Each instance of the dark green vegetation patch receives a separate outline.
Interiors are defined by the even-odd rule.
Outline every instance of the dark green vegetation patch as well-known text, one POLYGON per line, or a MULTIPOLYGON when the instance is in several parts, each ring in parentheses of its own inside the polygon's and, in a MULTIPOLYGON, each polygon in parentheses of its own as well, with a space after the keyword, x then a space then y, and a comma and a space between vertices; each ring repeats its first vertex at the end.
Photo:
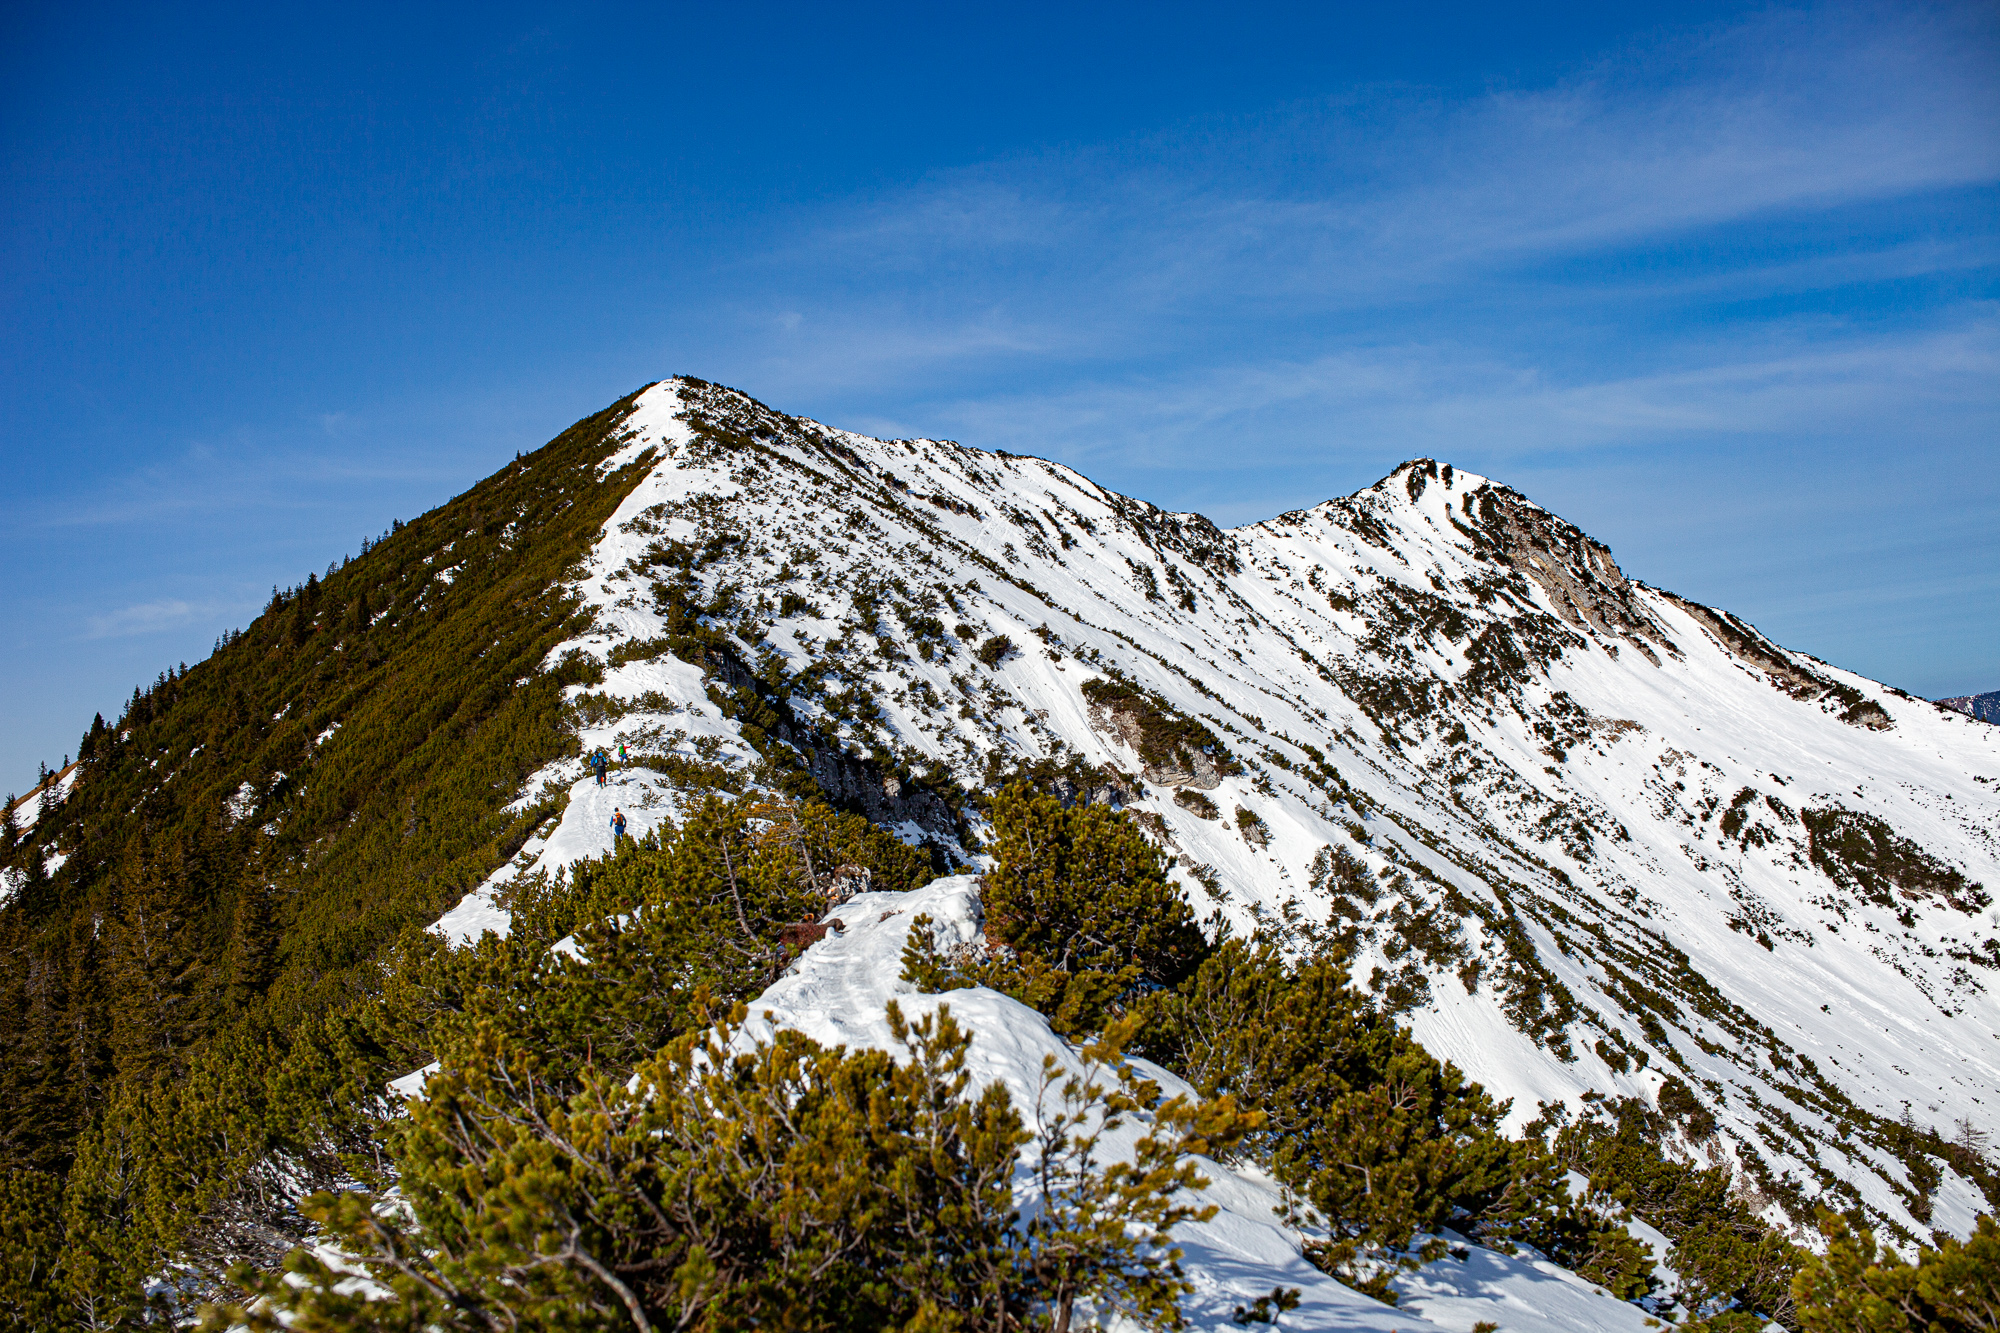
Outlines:
POLYGON ((1903 913, 1912 904, 1936 900, 1968 915, 1984 910, 1993 900, 1980 884, 1968 882, 1959 870, 1942 862, 1874 816, 1837 807, 1803 810, 1800 815, 1808 830, 1810 861, 1836 884, 1877 905, 1903 913))
POLYGON ((27 883, 0 911, 0 1180, 11 1197, 35 1198, 56 1230, 36 1239, 7 1234, 40 1256, 6 1259, 51 1301, 86 1300, 113 1312, 180 1236, 198 1236, 211 1253, 263 1253, 286 1243, 282 1179, 330 1181, 344 1171, 338 1153, 357 1147, 334 1108, 371 1093, 316 1065, 310 1047, 330 1039, 327 1024, 380 990, 382 951, 406 931, 435 919, 517 850, 553 808, 507 809, 531 773, 574 750, 562 691, 596 674, 580 657, 544 672, 548 652, 588 626, 575 604, 549 592, 573 572, 648 460, 605 477, 597 469, 621 442, 628 398, 299 587, 273 596, 265 612, 198 666, 165 673, 111 724, 95 723, 84 741, 75 788, 20 839, 10 830, 0 855, 27 883))
POLYGON ((1225 776, 1242 772, 1241 766, 1207 726, 1178 712, 1161 697, 1117 677, 1087 680, 1080 689, 1086 701, 1132 723, 1138 737, 1136 747, 1147 768, 1194 768, 1198 757, 1214 765, 1215 771, 1225 776))

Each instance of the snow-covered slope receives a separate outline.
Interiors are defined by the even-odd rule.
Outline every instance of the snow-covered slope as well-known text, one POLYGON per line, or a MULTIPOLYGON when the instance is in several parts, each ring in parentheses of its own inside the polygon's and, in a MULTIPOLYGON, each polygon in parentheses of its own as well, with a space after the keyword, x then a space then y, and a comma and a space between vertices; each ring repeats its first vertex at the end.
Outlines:
MULTIPOLYGON (((1588 1091, 1655 1098, 1671 1076, 1715 1118, 1689 1117, 1686 1151, 1733 1163, 1779 1223, 1824 1194, 1914 1232, 1965 1232, 1989 1202, 1895 1123, 2000 1132, 2000 919, 1985 888, 2000 888, 2000 730, 1777 646, 1733 618, 1624 578, 1607 549, 1499 483, 1419 459, 1362 493, 1231 532, 1105 490, 1063 466, 934 440, 877 441, 771 411, 731 390, 677 379, 641 394, 614 462, 651 461, 576 580, 597 628, 571 645, 607 663, 603 684, 575 689, 585 749, 626 743, 640 759, 600 791, 576 761, 538 773, 522 800, 568 788, 567 812, 495 879, 608 850, 614 805, 641 831, 673 813, 686 764, 756 782, 761 751, 800 753, 824 789, 955 860, 965 831, 934 790, 987 785, 1025 762, 1067 769, 1079 798, 1120 802, 1156 831, 1197 907, 1239 931, 1287 919, 1347 936, 1357 977, 1403 1011, 1429 1049, 1515 1101, 1515 1122, 1588 1091), (1149 718, 1205 725, 1219 751, 1173 740, 1146 760, 1149 718), (1147 695, 1086 699, 1084 685, 1115 677, 1147 695), (989 665, 973 650, 1003 635, 1014 649, 989 665), (691 624, 727 635, 687 650, 691 624)), ((485 888, 441 923, 460 935, 505 926, 485 888)))
MULTIPOLYGON (((50 807, 60 805, 74 789, 80 767, 79 763, 72 764, 49 776, 31 792, 8 806, 5 813, 16 838, 32 831, 50 807)), ((15 867, 0 868, 0 905, 4 905, 18 893, 27 881, 26 873, 15 867)), ((44 873, 53 875, 69 857, 64 852, 51 852, 44 859, 44 873)))
POLYGON ((60 804, 74 787, 80 765, 73 762, 58 772, 50 775, 32 791, 12 802, 8 811, 14 823, 17 835, 24 834, 33 829, 47 808, 60 804))

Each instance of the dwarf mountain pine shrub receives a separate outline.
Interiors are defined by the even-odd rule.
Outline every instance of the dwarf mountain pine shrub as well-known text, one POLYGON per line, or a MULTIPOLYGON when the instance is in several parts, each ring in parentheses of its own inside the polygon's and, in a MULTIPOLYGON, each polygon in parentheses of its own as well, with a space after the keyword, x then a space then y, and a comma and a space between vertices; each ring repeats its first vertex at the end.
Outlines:
POLYGON ((538 1048, 485 1021, 460 1030, 441 1053, 444 1066, 394 1135, 402 1206, 359 1192, 317 1194, 305 1209, 376 1284, 362 1288, 306 1250, 293 1253, 283 1274, 238 1272, 257 1304, 226 1304, 209 1313, 206 1327, 303 1330, 617 1327, 971 1329, 1068 1328, 1079 1300, 1157 1328, 1178 1327, 1183 1279, 1170 1228, 1214 1212, 1188 1200, 1204 1184, 1188 1155, 1225 1152, 1259 1121, 1228 1101, 1167 1100, 1119 1057, 1130 1023, 1084 1050, 1080 1074, 1045 1062, 1032 1134, 1000 1083, 975 1090, 966 1069, 967 1034, 944 1008, 911 1024, 892 1003, 888 1023, 903 1052, 830 1050, 791 1030, 745 1046, 740 1005, 718 1026, 688 1033, 626 1075, 586 1065, 571 1079, 550 1079, 538 1048), (1102 1160, 1102 1135, 1141 1113, 1152 1122, 1128 1160, 1102 1160), (1032 1218, 1014 1207, 1013 1179, 1022 1166, 1040 1188, 1032 1218))
POLYGON ((1183 788, 1175 790, 1174 799, 1176 804, 1205 820, 1213 821, 1220 819, 1220 812, 1214 801, 1202 792, 1189 788, 1183 788))
POLYGON ((1017 782, 995 796, 989 812, 996 833, 989 849, 997 863, 981 882, 989 936, 1012 951, 1012 959, 990 964, 978 979, 1046 1013, 1060 1033, 1100 1030, 1109 1017, 1146 989, 1176 984, 1195 969, 1208 947, 1183 897, 1167 878, 1163 855, 1125 815, 1101 804, 1064 807, 1058 798, 1017 782))
POLYGON ((1451 1066, 1435 1060, 1402 1028, 1350 984, 1345 967, 1326 955, 1289 962, 1269 940, 1228 940, 1212 952, 1192 977, 1143 1001, 1145 1051, 1209 1096, 1231 1093, 1242 1107, 1266 1113, 1263 1127, 1244 1140, 1244 1151, 1269 1168, 1333 1234, 1308 1254, 1323 1269, 1369 1293, 1393 1300, 1388 1281, 1427 1256, 1409 1251, 1417 1235, 1447 1224, 1496 1244, 1557 1242, 1563 1227, 1616 1243, 1622 1232, 1567 1205, 1559 1168, 1538 1142, 1505 1138, 1498 1128, 1507 1110, 1451 1066))
POLYGON ((1989 1214, 1978 1217, 1973 1235, 1963 1242, 1947 1235, 1935 1247, 1921 1246, 1914 1265, 1888 1246, 1877 1247, 1871 1231, 1854 1231, 1843 1216, 1822 1211, 1819 1221, 1828 1246, 1824 1256, 1806 1256, 1790 1285, 1800 1327, 1810 1333, 1971 1333, 2000 1327, 2000 1228, 1989 1214))

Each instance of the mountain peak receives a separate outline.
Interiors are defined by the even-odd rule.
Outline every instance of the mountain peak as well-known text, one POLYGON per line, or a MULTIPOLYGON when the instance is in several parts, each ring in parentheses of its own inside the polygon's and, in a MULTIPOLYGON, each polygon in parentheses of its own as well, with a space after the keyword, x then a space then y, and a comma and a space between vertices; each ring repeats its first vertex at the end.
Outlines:
POLYGON ((1960 1206, 1918 1198, 1833 1129, 1929 1104, 1942 1121, 1987 1113, 1960 1091, 2000 1079, 2000 1064, 1907 1050, 1974 1050, 1994 1024, 2000 921, 1976 905, 2000 868, 1975 829, 1996 816, 2000 750, 1924 703, 1782 648, 1739 619, 1629 579, 1604 544, 1504 484, 1427 458, 1410 460, 1364 491, 1233 530, 1114 493, 1060 464, 930 439, 880 441, 774 411, 737 392, 683 379, 637 397, 619 458, 655 458, 612 519, 577 590, 596 628, 565 647, 600 657, 619 720, 583 732, 588 746, 654 729, 744 766, 769 761, 774 735, 814 773, 931 844, 945 861, 962 857, 944 806, 909 805, 920 790, 987 786, 1029 766, 1067 766, 1074 789, 1107 792, 1158 831, 1195 903, 1241 932, 1293 911, 1348 940, 1357 975, 1406 1012, 1425 1041, 1522 1108, 1594 1091, 1653 1097, 1667 1073, 1696 1089, 1727 1153, 1768 1186, 1773 1209, 1805 1222, 1813 1196, 1858 1197, 1902 1227, 1960 1206), (1144 717, 1198 729, 1237 770, 1205 777, 1145 755, 1144 717), (1359 849, 1375 885, 1368 899, 1345 897, 1314 866, 1330 847, 1359 849), (722 637, 710 656, 683 662, 661 645, 677 604, 722 637), (703 553, 663 603, 662 550, 703 553), (1867 868, 1836 830, 1865 828, 1888 861, 1867 868), (1774 1137, 1762 1107, 1783 1104, 1801 1133, 1774 1137), (746 739, 747 690, 777 720, 746 739), (672 698, 676 711, 645 722, 633 699, 672 698), (1107 681, 1146 706, 1093 703, 1107 681), (1254 840, 1209 813, 1234 811, 1263 832, 1254 840), (1909 888, 1876 894, 1892 862, 1909 888))

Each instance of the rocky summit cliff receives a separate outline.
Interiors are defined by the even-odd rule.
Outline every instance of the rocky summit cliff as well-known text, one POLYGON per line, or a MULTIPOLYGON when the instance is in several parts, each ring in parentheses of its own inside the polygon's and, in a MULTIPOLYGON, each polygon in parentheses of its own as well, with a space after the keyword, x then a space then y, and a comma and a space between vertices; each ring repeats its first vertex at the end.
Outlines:
MULTIPOLYGON (((935 440, 875 440, 774 411, 737 392, 684 378, 655 385, 632 400, 612 465, 643 467, 571 587, 591 610, 591 629, 562 645, 607 664, 602 684, 569 688, 588 716, 581 740, 748 770, 774 745, 797 753, 820 785, 953 864, 970 862, 968 829, 937 794, 1040 765, 1075 795, 1130 810, 1176 859, 1176 874, 1213 925, 1323 930, 1350 944, 1356 973, 1442 1058, 1514 1101, 1516 1123, 1590 1092, 1667 1100, 1688 1152, 1733 1167, 1773 1221, 1807 1222, 1814 1201, 1862 1209, 1916 1233, 1965 1231, 1990 1204, 1939 1149, 2000 1128, 2000 731, 1772 642, 1743 620, 1629 578, 1606 547, 1501 482, 1415 459, 1363 492, 1231 531, 1115 493, 1058 464, 935 440), (1329 873, 1333 848, 1360 857, 1366 877, 1329 873)), ((531 849, 545 866, 608 846, 595 791, 581 790, 559 832, 531 849)), ((673 775, 650 772, 624 794, 641 826, 677 810, 673 775)), ((461 932, 496 923, 489 885, 446 920, 461 932)), ((537 773, 522 802, 572 789, 580 759, 537 773)))
MULTIPOLYGON (((1433 1052, 1512 1103, 1512 1128, 1627 1097, 1652 1108, 1670 1157, 1723 1169, 1766 1224, 1805 1239, 1818 1205, 1866 1219, 1900 1241, 1967 1234, 2000 1193, 1988 1147, 2000 1121, 2000 729, 1780 646, 1740 619, 1630 578, 1605 546, 1501 483, 1420 458, 1359 493, 1231 531, 1106 490, 1063 465, 936 440, 875 440, 774 411, 736 391, 684 377, 651 385, 292 591, 203 663, 169 672, 85 736, 78 762, 11 809, 0 859, 0 1184, 83 1308, 114 1281, 157 1294, 168 1270, 199 1295, 238 1257, 270 1266, 309 1230, 292 1205, 307 1189, 345 1185, 371 1153, 380 1082, 433 1058, 421 1026, 456 1014, 492 957, 462 964, 425 951, 506 936, 536 871, 585 877, 613 848, 614 813, 639 837, 684 826, 708 793, 812 792, 924 851, 938 880, 907 903, 848 867, 886 906, 864 929, 786 935, 794 969, 751 1006, 830 1041, 881 1046, 909 910, 977 944, 985 794, 1023 775, 1068 801, 1123 809, 1161 849, 1207 931, 1337 948, 1358 983, 1433 1052), (601 786, 588 765, 595 752, 621 756, 601 786)), ((1192 1252, 1216 1316, 1302 1267, 1270 1220, 1271 1182, 1237 1174, 1192 1252)), ((988 991, 954 992, 962 1012, 1000 1015, 973 1055, 1004 1082, 1036 1051, 1066 1049, 1030 1011, 988 991)), ((1535 1270, 1479 1250, 1510 1302, 1601 1301, 1547 1327, 1625 1327, 1641 1313, 1535 1270)), ((1489 1315, 1461 1276, 1402 1288, 1412 1310, 1459 1328, 1489 1315)), ((1334 1327, 1372 1327, 1328 1284, 1334 1327)))

